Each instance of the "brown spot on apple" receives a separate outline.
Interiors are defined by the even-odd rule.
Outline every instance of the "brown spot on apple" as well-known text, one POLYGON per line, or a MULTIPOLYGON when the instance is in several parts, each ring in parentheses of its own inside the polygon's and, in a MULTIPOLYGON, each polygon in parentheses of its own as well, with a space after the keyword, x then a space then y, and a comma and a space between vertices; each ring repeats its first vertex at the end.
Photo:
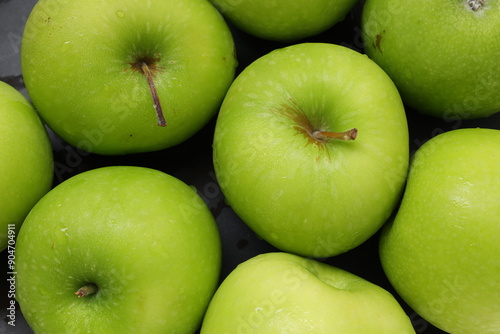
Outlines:
POLYGON ((373 43, 373 47, 378 50, 382 55, 383 53, 381 49, 380 44, 382 40, 383 34, 385 34, 385 30, 383 30, 381 34, 378 34, 377 33, 375 42, 373 43))

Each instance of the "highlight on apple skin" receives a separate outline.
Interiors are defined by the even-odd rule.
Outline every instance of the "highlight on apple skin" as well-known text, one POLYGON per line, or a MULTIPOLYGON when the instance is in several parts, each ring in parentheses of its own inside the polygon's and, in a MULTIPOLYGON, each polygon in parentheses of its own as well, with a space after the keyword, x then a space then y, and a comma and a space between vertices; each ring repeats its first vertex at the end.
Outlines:
POLYGON ((267 253, 258 255, 238 265, 221 284, 210 303, 201 328, 201 334, 240 333, 259 334, 300 333, 316 334, 333 333, 355 334, 364 333, 396 334, 415 333, 409 318, 393 296, 382 288, 346 271, 317 261, 286 253, 267 253))
POLYGON ((398 92, 390 78, 368 57, 345 47, 322 43, 302 43, 273 51, 250 64, 235 80, 227 94, 217 119, 213 144, 213 158, 216 175, 228 203, 245 223, 262 238, 280 250, 310 257, 330 257, 347 251, 363 243, 383 225, 396 207, 405 183, 409 157, 408 129, 405 111, 398 92))
POLYGON ((35 5, 27 21, 23 35, 21 53, 22 71, 28 92, 38 112, 51 129, 71 145, 85 151, 106 155, 117 155, 161 150, 181 143, 196 133, 215 115, 226 92, 234 77, 236 65, 235 48, 231 33, 220 13, 206 0, 155 0, 147 1, 123 0, 119 1, 81 0, 68 1, 52 0, 40 0, 35 5))
POLYGON ((26 320, 35 333, 93 333, 98 334, 149 333, 193 333, 199 328, 205 311, 218 283, 221 265, 221 251, 220 236, 214 218, 204 202, 193 189, 178 179, 159 171, 143 167, 114 166, 100 168, 81 173, 59 184, 37 203, 26 219, 18 235, 16 253, 16 297, 26 320))

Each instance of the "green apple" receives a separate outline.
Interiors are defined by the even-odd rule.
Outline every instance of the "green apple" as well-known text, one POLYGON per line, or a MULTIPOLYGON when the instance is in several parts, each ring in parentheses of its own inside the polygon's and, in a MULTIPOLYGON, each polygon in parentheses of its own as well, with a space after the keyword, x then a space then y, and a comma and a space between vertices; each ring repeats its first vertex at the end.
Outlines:
POLYGON ((305 333, 315 334, 336 333, 351 334, 368 333, 393 334, 415 333, 409 318, 393 296, 382 288, 344 270, 313 260, 286 253, 265 253, 257 256, 238 265, 221 284, 210 303, 201 328, 201 334, 252 333, 258 334, 305 333))
POLYGON ((63 139, 82 150, 103 154, 124 154, 158 150, 173 146, 189 138, 214 116, 234 76, 236 64, 232 35, 223 18, 207 0, 152 0, 148 1, 124 0, 103 1, 99 0, 39 0, 33 9, 26 24, 22 42, 22 70, 28 92, 37 110, 50 127, 63 139))
POLYGON ((421 0, 367 0, 364 5, 362 21, 362 30, 366 53, 386 71, 396 84, 405 103, 419 112, 446 119, 461 119, 485 117, 500 111, 500 68, 499 63, 500 37, 500 0, 467 0, 445 1, 421 0))
POLYGON ((16 233, 26 216, 39 199, 49 191, 52 186, 53 174, 53 156, 51 144, 45 128, 33 107, 25 97, 13 87, 4 82, 0 81, 0 190, 0 251, 4 250, 8 244, 13 244, 16 233))
POLYGON ((259 58, 245 69, 236 79, 225 98, 216 123, 213 148, 215 171, 222 190, 228 202, 243 221, 261 237, 282 251, 313 257, 328 257, 350 250, 365 241, 381 227, 394 209, 401 195, 406 178, 409 156, 408 131, 406 116, 400 96, 390 78, 368 57, 345 47, 323 43, 303 43, 276 50, 259 58))
POLYGON ((193 333, 200 325, 205 311, 218 283, 221 263, 220 237, 213 216, 196 192, 180 180, 157 170, 140 167, 112 166, 88 171, 74 176, 56 187, 40 200, 27 217, 19 233, 16 252, 17 274, 17 299, 25 318, 36 333, 93 333, 97 334, 128 333, 193 333))
POLYGON ((384 271, 398 293, 416 312, 429 322, 447 332, 456 334, 475 333, 498 333, 500 329, 500 246, 498 238, 500 234, 500 173, 500 130, 474 128, 449 131, 435 137, 423 145, 416 153, 410 167, 408 182, 401 205, 393 223, 383 230, 380 247, 380 254, 384 271))
POLYGON ((265 0, 255 0, 251 1, 239 0, 210 0, 229 21, 240 29, 254 36, 265 39, 279 41, 293 41, 319 34, 343 20, 346 15, 352 8, 356 4, 357 0, 343 0, 339 1, 319 0, 296 0, 292 1, 284 0, 273 1, 265 0))

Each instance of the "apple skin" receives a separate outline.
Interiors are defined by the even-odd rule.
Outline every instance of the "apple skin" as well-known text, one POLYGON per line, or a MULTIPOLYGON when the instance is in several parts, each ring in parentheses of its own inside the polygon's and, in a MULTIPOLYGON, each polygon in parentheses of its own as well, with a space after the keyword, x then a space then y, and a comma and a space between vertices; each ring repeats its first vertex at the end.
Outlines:
POLYGON ((139 167, 116 166, 97 169, 78 174, 59 185, 43 197, 28 216, 19 233, 16 252, 17 276, 17 298, 24 316, 36 333, 192 333, 200 326, 203 315, 218 283, 221 263, 220 239, 214 219, 203 201, 192 189, 181 181, 160 171, 139 167), (85 283, 95 283, 99 289, 95 294, 79 298, 74 293, 85 283))
POLYGON ((344 19, 346 15, 352 8, 356 4, 356 0, 328 1, 330 0, 296 0, 292 1, 282 0, 277 1, 259 0, 248 1, 240 0, 210 0, 229 21, 240 29, 252 35, 263 39, 286 42, 295 41, 321 33, 344 19))
POLYGON ((0 190, 0 251, 4 250, 8 243, 8 224, 16 224, 16 233, 26 216, 39 199, 49 191, 52 186, 53 176, 53 154, 51 144, 44 125, 31 104, 22 94, 13 87, 4 82, 0 81, 0 190))
MULTIPOLYGON (((496 0, 486 0, 483 8, 474 13, 465 0, 452 1, 412 0, 408 1, 390 0, 367 0, 363 8, 362 26, 363 38, 365 42, 365 52, 387 72, 398 88, 405 104, 422 113, 445 119, 464 119, 484 117, 500 111, 500 66, 498 66, 500 43, 498 32, 500 28, 500 2, 496 0)), ((477 3, 481 1, 471 0, 477 3)))
POLYGON ((222 17, 207 0, 155 0, 146 2, 131 0, 112 1, 90 0, 65 1, 59 0, 41 0, 34 7, 28 19, 23 36, 21 53, 23 74, 28 92, 39 114, 57 134, 72 145, 86 151, 108 155, 115 155, 160 150, 181 143, 202 128, 215 114, 234 76, 236 64, 234 45, 231 33, 222 17), (153 100, 146 76, 133 65, 139 59, 148 59, 156 64, 151 66, 154 81, 167 123, 165 127, 158 126, 153 100))
POLYGON ((435 326, 453 334, 470 333, 498 333, 500 316, 500 258, 500 246, 498 239, 500 232, 500 207, 498 203, 500 196, 500 180, 498 170, 500 163, 500 130, 474 128, 454 130, 441 134, 427 142, 417 151, 412 162, 402 203, 393 223, 384 228, 380 244, 380 256, 385 273, 400 296, 421 316, 435 326))
POLYGON ((321 43, 302 43, 274 51, 256 60, 237 77, 225 98, 216 123, 213 148, 214 168, 221 188, 228 202, 241 219, 258 235, 280 250, 309 257, 329 257, 348 251, 365 241, 381 227, 394 209, 401 195, 406 177, 409 157, 408 131, 405 112, 398 92, 388 76, 366 56, 341 46, 321 43), (356 127, 360 132, 355 140, 348 141, 334 140, 326 142, 313 139, 309 130, 344 131, 356 127))
POLYGON ((260 334, 299 333, 321 334, 328 333, 374 333, 393 334, 415 333, 409 319, 394 297, 384 289, 344 270, 322 263, 290 254, 280 252, 261 254, 238 265, 220 285, 211 302, 203 321, 200 334, 252 333, 260 334))

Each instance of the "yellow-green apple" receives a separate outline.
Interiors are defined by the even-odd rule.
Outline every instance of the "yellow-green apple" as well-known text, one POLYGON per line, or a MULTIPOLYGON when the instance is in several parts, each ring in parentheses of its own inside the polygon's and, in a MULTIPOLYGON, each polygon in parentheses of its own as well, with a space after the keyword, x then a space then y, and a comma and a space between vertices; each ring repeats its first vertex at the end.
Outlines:
POLYGON ((500 153, 500 130, 473 128, 448 131, 435 137, 424 144, 416 153, 410 166, 408 182, 401 205, 393 223, 384 228, 380 245, 380 254, 384 271, 400 296, 421 316, 429 322, 447 332, 456 334, 475 333, 497 333, 500 329, 500 244, 498 238, 500 234, 500 153))
POLYGON ((336 333, 352 334, 367 333, 393 334, 415 333, 410 320, 396 300, 388 291, 349 272, 317 261, 286 253, 265 253, 239 264, 224 280, 213 297, 203 321, 201 334, 243 333, 268 334, 290 333, 313 334, 336 333))
POLYGON ((261 237, 281 250, 310 257, 327 257, 339 254, 357 246, 369 238, 383 225, 398 203, 405 182, 409 157, 408 130, 405 111, 398 92, 390 78, 368 57, 345 47, 323 43, 302 43, 273 51, 261 57, 247 67, 236 79, 227 94, 217 120, 213 148, 215 172, 227 200, 239 217, 261 237))
POLYGON ((362 21, 362 30, 366 53, 386 71, 396 84, 405 103, 409 106, 423 113, 446 119, 461 119, 485 117, 500 111, 500 68, 499 64, 500 40, 498 32, 500 28, 500 0, 467 0, 445 1, 421 0, 367 0, 364 5, 362 21))
POLYGON ((241 0, 210 0, 229 21, 240 29, 254 36, 265 39, 279 41, 294 41, 321 33, 344 19, 346 15, 356 3, 356 0, 343 0, 339 1, 317 0, 297 0, 293 1, 281 0, 276 1, 260 0, 247 1, 241 0))
POLYGON ((9 243, 14 243, 16 233, 26 216, 39 199, 49 191, 52 185, 53 175, 53 156, 51 144, 45 127, 30 102, 16 89, 4 82, 0 81, 0 213, 0 251, 4 250, 9 243))
POLYGON ((100 168, 81 173, 61 183, 42 198, 31 211, 19 232, 16 251, 17 277, 17 298, 24 316, 35 333, 149 333, 192 333, 200 326, 204 312, 217 286, 221 263, 220 237, 213 216, 196 192, 180 180, 157 170, 140 167, 113 166, 100 168))
POLYGON ((148 1, 120 0, 103 1, 99 0, 40 0, 34 7, 27 21, 22 40, 22 70, 28 92, 37 110, 50 127, 67 142, 83 150, 103 154, 123 154, 158 150, 173 146, 189 138, 214 116, 233 78, 236 65, 234 45, 230 31, 221 15, 207 0, 152 0, 148 1))

